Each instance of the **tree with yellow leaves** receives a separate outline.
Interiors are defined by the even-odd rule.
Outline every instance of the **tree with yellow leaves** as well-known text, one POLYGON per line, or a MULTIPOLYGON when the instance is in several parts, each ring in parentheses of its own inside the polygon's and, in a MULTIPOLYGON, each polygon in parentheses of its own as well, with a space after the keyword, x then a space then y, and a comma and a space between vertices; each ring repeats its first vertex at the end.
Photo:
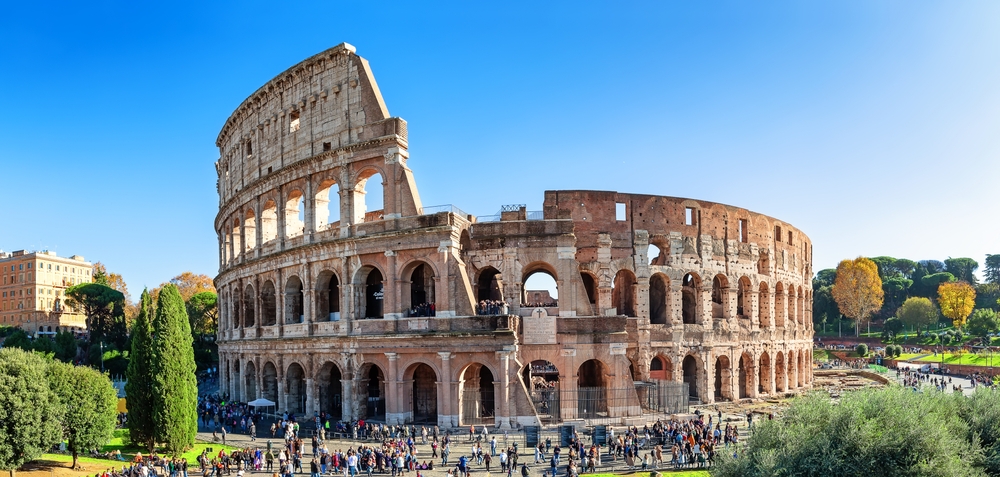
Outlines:
POLYGON ((955 327, 960 329, 965 325, 967 317, 971 314, 975 306, 975 302, 976 292, 973 286, 966 282, 947 282, 941 284, 938 288, 938 301, 942 314, 952 320, 955 327))
POLYGON ((842 260, 837 268, 836 279, 831 291, 841 313, 845 316, 855 321, 857 336, 860 322, 865 321, 882 307, 884 294, 877 266, 872 260, 864 257, 859 257, 853 260, 842 260))

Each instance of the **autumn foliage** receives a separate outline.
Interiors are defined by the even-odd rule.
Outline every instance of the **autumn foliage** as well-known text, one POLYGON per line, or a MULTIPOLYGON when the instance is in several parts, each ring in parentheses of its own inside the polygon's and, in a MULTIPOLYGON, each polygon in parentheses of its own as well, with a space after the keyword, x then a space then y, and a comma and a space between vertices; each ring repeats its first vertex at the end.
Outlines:
POLYGON ((841 313, 859 323, 866 320, 882 306, 884 294, 882 283, 876 264, 868 258, 860 257, 853 260, 842 260, 837 268, 836 279, 831 291, 841 313))
POLYGON ((938 288, 938 301, 942 314, 952 320, 955 327, 960 328, 965 325, 967 317, 971 314, 975 305, 976 292, 974 287, 968 283, 964 282, 948 282, 941 284, 938 288))

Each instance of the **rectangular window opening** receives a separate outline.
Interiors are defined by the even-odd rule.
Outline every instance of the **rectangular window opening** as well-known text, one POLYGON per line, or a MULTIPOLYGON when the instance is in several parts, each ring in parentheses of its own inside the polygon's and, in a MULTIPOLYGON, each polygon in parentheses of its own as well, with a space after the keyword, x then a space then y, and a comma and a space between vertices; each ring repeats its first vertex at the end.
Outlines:
POLYGON ((328 151, 332 150, 332 143, 330 142, 324 142, 323 145, 323 151, 328 151))
POLYGON ((740 242, 744 243, 748 243, 748 233, 746 219, 739 219, 738 223, 739 231, 740 242))
POLYGON ((616 221, 626 221, 626 203, 616 203, 616 221))
POLYGON ((247 156, 252 156, 253 152, 252 147, 252 141, 250 140, 247 141, 246 152, 247 156))
POLYGON ((300 117, 298 111, 294 111, 290 113, 290 132, 297 132, 300 128, 300 117))
POLYGON ((781 227, 779 226, 775 226, 775 241, 779 243, 782 241, 782 234, 781 227))
POLYGON ((686 207, 685 210, 685 225, 694 225, 694 221, 695 213, 694 208, 690 207, 686 207))
POLYGON ((793 233, 792 231, 788 231, 787 234, 788 244, 791 245, 793 244, 793 233))

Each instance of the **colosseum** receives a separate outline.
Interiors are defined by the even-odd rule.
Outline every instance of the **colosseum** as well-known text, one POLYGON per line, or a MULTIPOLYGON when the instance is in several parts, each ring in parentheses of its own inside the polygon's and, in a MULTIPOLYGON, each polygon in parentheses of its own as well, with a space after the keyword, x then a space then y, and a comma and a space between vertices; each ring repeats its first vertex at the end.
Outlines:
POLYGON ((326 411, 333 419, 436 424, 444 427, 486 425, 506 428, 581 420, 597 423, 638 423, 653 413, 686 411, 689 405, 775 396, 809 387, 812 381, 812 246, 807 236, 788 223, 741 208, 692 199, 599 191, 545 191, 542 211, 529 211, 522 205, 502 206, 497 216, 477 217, 452 206, 423 206, 409 162, 406 121, 390 115, 368 63, 346 42, 309 58, 277 76, 247 98, 228 119, 217 138, 219 210, 215 223, 219 241, 220 332, 218 338, 221 388, 236 400, 270 399, 280 411, 309 414, 326 411), (529 290, 524 283, 539 273, 555 282, 554 290, 529 290))

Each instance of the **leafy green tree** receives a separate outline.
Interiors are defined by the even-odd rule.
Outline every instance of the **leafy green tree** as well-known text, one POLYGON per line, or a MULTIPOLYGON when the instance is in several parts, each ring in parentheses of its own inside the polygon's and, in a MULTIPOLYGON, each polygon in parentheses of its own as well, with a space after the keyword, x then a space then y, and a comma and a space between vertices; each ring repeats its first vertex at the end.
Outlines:
POLYGON ((62 435, 67 440, 67 448, 72 454, 72 468, 77 470, 79 453, 88 449, 99 448, 108 443, 115 429, 117 414, 117 392, 108 377, 91 368, 53 361, 49 363, 47 375, 49 386, 56 395, 65 412, 61 421, 62 435))
POLYGON ((983 338, 988 339, 990 333, 995 333, 998 329, 998 323, 997 312, 991 309, 976 309, 967 320, 967 330, 970 335, 983 338))
POLYGON ((896 275, 888 278, 883 281, 882 286, 884 294, 884 301, 883 306, 879 313, 880 316, 890 316, 901 304, 907 298, 907 294, 913 282, 909 279, 905 278, 900 275, 896 275))
POLYGON ((962 417, 963 397, 947 393, 915 393, 899 386, 877 390, 869 389, 844 394, 838 403, 833 403, 825 393, 816 393, 794 400, 781 420, 763 420, 734 458, 732 451, 721 452, 711 471, 713 477, 818 476, 912 476, 959 477, 984 475, 977 444, 973 444, 969 425, 962 417))
POLYGON ((832 294, 832 285, 827 285, 819 288, 814 288, 813 301, 813 315, 814 325, 821 325, 825 323, 833 322, 842 316, 832 294))
POLYGON ((993 476, 1000 475, 1000 424, 1000 401, 992 390, 980 388, 980 390, 967 399, 961 401, 963 405, 960 411, 960 416, 968 425, 966 439, 971 442, 978 442, 982 449, 983 457, 982 462, 987 474, 993 476))
POLYGON ((996 310, 998 309, 998 300, 1000 300, 1000 284, 996 283, 983 283, 976 286, 976 308, 990 308, 996 310))
POLYGON ((957 280, 966 282, 972 285, 977 284, 977 278, 974 273, 979 266, 978 262, 977 262, 971 258, 961 257, 963 258, 949 258, 944 261, 947 271, 954 275, 957 280))
POLYGON ((191 328, 194 334, 199 336, 214 335, 217 333, 217 329, 218 309, 217 304, 218 298, 215 292, 208 291, 195 294, 186 303, 191 328))
POLYGON ((819 271, 813 281, 813 288, 816 289, 820 288, 824 286, 831 286, 835 283, 836 279, 836 269, 825 269, 819 271))
POLYGON ((108 341, 118 349, 123 349, 127 339, 127 330, 124 315, 124 294, 105 285, 97 283, 82 283, 66 289, 67 305, 80 308, 86 316, 87 328, 89 332, 91 344, 108 341))
POLYGON ((922 297, 912 297, 907 299, 897 311, 896 316, 900 319, 903 324, 913 327, 919 332, 922 327, 929 327, 938 321, 938 311, 930 299, 922 297))
POLYGON ((922 260, 917 263, 925 269, 927 274, 932 274, 942 272, 946 270, 945 265, 943 262, 936 260, 922 260))
POLYGON ((8 470, 11 477, 15 477, 15 470, 24 464, 39 457, 52 445, 58 441, 61 434, 60 422, 64 411, 46 379, 46 362, 39 356, 19 349, 3 348, 0 352, 0 469, 8 470))
POLYGON ((155 424, 155 440, 163 444, 171 455, 177 456, 194 444, 197 431, 197 384, 195 375, 196 367, 194 357, 192 336, 184 301, 175 285, 167 284, 159 293, 153 325, 153 357, 152 376, 154 401, 153 406, 153 420, 155 424))
POLYGON ((19 328, 15 328, 13 332, 4 340, 3 346, 7 348, 15 348, 30 352, 34 349, 33 344, 24 331, 19 328))
POLYGON ((867 356, 869 350, 867 345, 863 343, 856 345, 856 351, 859 356, 863 357, 867 356))
POLYGON ((64 332, 58 332, 55 337, 55 357, 61 361, 66 362, 72 362, 75 357, 76 357, 78 349, 78 344, 72 332, 62 331, 64 332))
POLYGON ((1000 254, 987 254, 984 265, 984 278, 987 283, 996 284, 1000 284, 1000 254))
POLYGON ((153 387, 153 351, 151 322, 152 300, 147 290, 142 290, 139 311, 133 322, 131 337, 131 353, 126 373, 127 379, 125 387, 129 416, 128 421, 130 441, 143 446, 149 451, 153 450, 155 443, 153 413, 154 394, 153 387))
POLYGON ((892 340, 903 330, 904 326, 902 322, 899 318, 894 317, 887 319, 883 326, 883 339, 888 340, 892 340))

